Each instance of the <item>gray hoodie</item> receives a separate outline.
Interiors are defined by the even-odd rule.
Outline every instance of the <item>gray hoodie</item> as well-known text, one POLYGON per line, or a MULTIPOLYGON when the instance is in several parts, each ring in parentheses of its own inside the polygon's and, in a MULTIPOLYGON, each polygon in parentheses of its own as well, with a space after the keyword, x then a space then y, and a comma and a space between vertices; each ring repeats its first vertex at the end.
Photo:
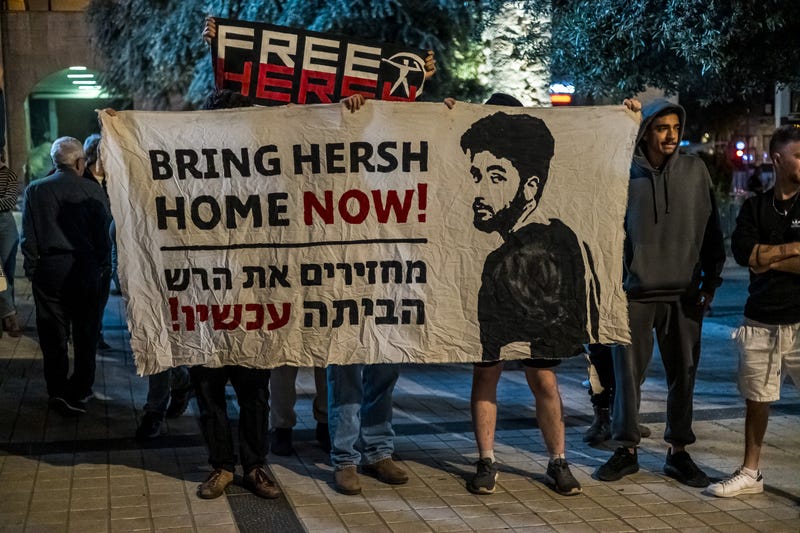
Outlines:
POLYGON ((630 171, 629 196, 625 222, 625 272, 624 287, 630 299, 651 301, 695 298, 700 289, 712 295, 722 281, 720 274, 726 257, 719 219, 709 174, 705 165, 699 158, 674 152, 660 170, 653 168, 645 156, 642 137, 651 121, 664 110, 674 110, 680 118, 682 136, 685 120, 685 110, 680 106, 661 99, 652 102, 643 108, 643 118, 630 171))

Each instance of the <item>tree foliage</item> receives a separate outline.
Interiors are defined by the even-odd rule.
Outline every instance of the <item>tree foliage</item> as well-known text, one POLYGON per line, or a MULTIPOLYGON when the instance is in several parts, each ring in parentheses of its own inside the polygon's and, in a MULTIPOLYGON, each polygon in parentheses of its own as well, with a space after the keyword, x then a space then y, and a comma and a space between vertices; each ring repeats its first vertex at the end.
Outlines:
POLYGON ((633 94, 649 86, 661 88, 668 92, 695 93, 708 102, 738 100, 762 92, 765 85, 784 84, 797 86, 800 82, 800 71, 797 67, 800 54, 800 2, 777 0, 608 0, 556 0, 554 4, 552 49, 553 72, 573 80, 578 90, 586 94, 619 98, 633 94))
POLYGON ((102 75, 103 84, 115 93, 131 95, 139 102, 147 102, 146 107, 167 108, 175 96, 184 93, 194 77, 194 67, 208 51, 200 37, 202 29, 203 11, 195 2, 181 2, 173 0, 95 0, 88 5, 87 16, 93 33, 92 38, 94 46, 105 56, 105 64, 102 75))
POLYGON ((200 38, 205 14, 228 18, 257 21, 310 30, 357 36, 361 38, 434 50, 441 68, 426 94, 430 98, 446 95, 467 98, 483 94, 483 89, 478 82, 477 65, 483 58, 478 36, 484 15, 492 12, 498 1, 428 0, 208 0, 202 2, 188 2, 180 0, 92 0, 87 11, 96 46, 106 56, 105 83, 111 89, 150 101, 152 107, 167 107, 174 104, 174 95, 185 95, 189 101, 199 101, 212 86, 212 72, 208 50, 200 38))

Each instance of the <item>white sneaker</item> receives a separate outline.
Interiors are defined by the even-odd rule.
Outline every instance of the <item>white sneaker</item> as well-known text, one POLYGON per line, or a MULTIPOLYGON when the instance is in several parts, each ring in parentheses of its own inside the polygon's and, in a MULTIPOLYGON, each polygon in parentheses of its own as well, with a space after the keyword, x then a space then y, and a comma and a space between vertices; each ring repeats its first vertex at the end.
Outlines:
POLYGON ((729 478, 717 483, 712 484, 705 490, 710 494, 719 497, 733 497, 744 494, 755 494, 763 492, 763 477, 759 470, 757 480, 745 473, 739 467, 729 478))

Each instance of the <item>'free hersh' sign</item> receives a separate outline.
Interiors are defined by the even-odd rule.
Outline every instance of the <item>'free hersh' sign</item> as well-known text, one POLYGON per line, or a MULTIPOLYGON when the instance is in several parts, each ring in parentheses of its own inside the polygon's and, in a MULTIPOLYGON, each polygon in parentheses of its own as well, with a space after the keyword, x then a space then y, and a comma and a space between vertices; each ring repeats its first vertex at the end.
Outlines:
POLYGON ((414 101, 423 90, 424 80, 424 54, 421 50, 371 42, 358 39, 252 22, 216 18, 217 34, 211 46, 216 88, 233 90, 250 97, 256 104, 270 105, 338 102, 342 98, 359 93, 367 98, 395 101, 414 101))

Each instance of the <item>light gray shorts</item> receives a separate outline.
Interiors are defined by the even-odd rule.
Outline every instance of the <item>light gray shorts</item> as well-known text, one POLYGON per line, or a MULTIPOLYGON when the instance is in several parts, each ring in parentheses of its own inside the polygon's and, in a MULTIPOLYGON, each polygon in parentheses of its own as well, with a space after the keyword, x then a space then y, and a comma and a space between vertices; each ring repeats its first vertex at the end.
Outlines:
POLYGON ((781 325, 765 324, 745 318, 744 324, 733 333, 739 348, 739 376, 738 383, 739 391, 745 399, 760 402, 773 402, 780 399, 780 389, 785 376, 790 375, 796 386, 800 386, 800 323, 781 325))

